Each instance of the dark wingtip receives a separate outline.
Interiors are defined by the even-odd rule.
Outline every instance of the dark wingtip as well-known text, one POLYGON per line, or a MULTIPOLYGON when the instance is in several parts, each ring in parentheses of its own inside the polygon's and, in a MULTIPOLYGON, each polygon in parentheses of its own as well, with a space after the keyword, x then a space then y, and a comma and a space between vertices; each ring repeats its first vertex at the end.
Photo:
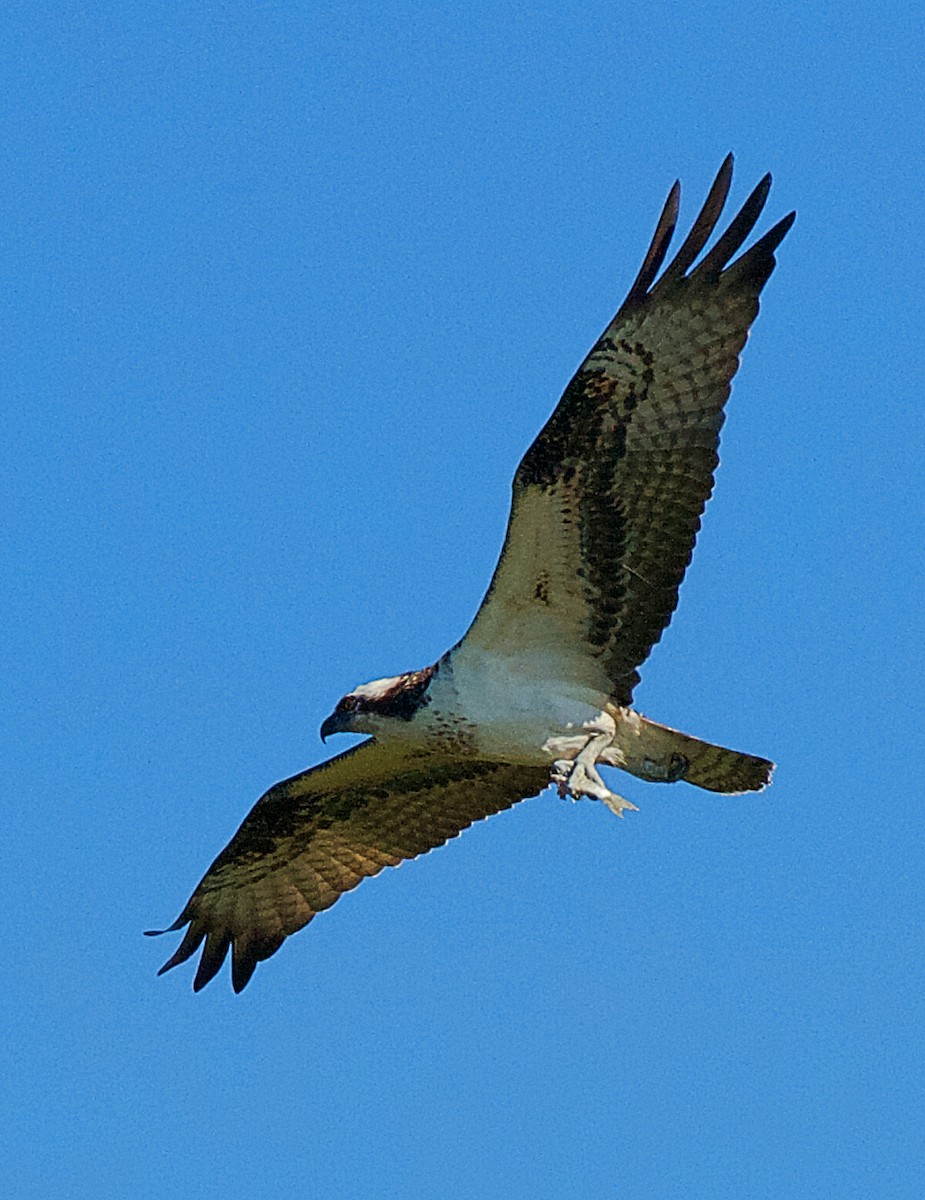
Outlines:
POLYGON ((734 156, 732 152, 729 152, 724 159, 717 174, 717 176, 712 187, 718 189, 722 187, 727 194, 731 183, 734 166, 734 156))
POLYGON ((276 933, 243 943, 235 943, 232 955, 231 969, 233 989, 237 995, 247 986, 258 964, 268 959, 277 952, 285 940, 286 934, 276 933))
POLYGON ((255 954, 245 959, 241 959, 238 955, 233 954, 231 971, 233 989, 236 994, 240 994, 253 976, 258 960, 255 954))
MULTIPOLYGON (((175 952, 158 971, 158 975, 161 975, 189 959, 197 950, 205 937, 205 930, 198 928, 195 923, 191 923, 175 952)), ((176 932, 191 920, 188 916, 185 920, 181 919, 168 929, 162 932, 176 932)))
POLYGON ((189 923, 190 917, 182 913, 172 924, 165 928, 160 930, 149 930, 143 931, 144 935, 149 937, 158 936, 168 933, 177 932, 189 923))
POLYGON ((728 227, 693 273, 696 276, 707 277, 719 273, 725 268, 751 232, 766 203, 772 182, 771 174, 767 173, 758 183, 728 227))
POLYGON ((218 932, 212 931, 207 935, 193 983, 193 992, 198 992, 215 977, 223 964, 231 946, 232 939, 230 934, 224 931, 218 932))
POLYGON ((792 211, 778 222, 730 266, 727 273, 731 281, 740 281, 744 278, 749 278, 761 288, 773 270, 776 262, 774 254, 796 219, 796 212, 792 211))
POLYGON ((656 277, 665 257, 677 224, 680 199, 680 180, 676 179, 669 192, 658 221, 651 243, 638 273, 617 315, 618 316, 642 301, 656 277))
POLYGON ((764 248, 767 253, 773 254, 796 220, 797 212, 793 210, 783 218, 764 235, 758 244, 763 244, 764 248))
POLYGON ((712 184, 702 207, 681 247, 652 290, 653 296, 670 288, 686 273, 710 238, 723 211, 731 183, 734 159, 731 151, 724 160, 712 184))
POLYGON ((231 950, 231 969, 232 983, 235 993, 239 993, 247 986, 258 964, 273 955, 285 941, 285 934, 279 933, 253 938, 236 939, 230 929, 214 929, 210 931, 196 918, 187 916, 165 930, 145 931, 147 935, 154 936, 179 930, 185 923, 189 925, 177 949, 156 973, 160 976, 187 961, 203 948, 193 982, 193 991, 198 993, 217 975, 231 950))
POLYGON ((157 975, 160 976, 186 961, 194 951, 190 951, 189 954, 183 952, 183 944, 158 970, 157 975))

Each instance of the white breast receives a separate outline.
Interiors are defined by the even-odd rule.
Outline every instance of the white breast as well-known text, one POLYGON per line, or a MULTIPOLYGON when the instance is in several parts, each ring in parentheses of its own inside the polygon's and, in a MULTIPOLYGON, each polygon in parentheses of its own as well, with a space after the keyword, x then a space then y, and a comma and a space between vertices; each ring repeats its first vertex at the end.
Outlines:
POLYGON ((427 710, 427 721, 439 721, 456 718, 472 730, 479 752, 499 761, 544 762, 549 758, 541 749, 548 738, 579 731, 583 723, 594 718, 607 703, 607 695, 578 684, 565 683, 549 676, 549 660, 543 653, 515 658, 501 658, 488 652, 480 653, 468 649, 462 661, 444 660, 429 690, 431 702, 427 710))

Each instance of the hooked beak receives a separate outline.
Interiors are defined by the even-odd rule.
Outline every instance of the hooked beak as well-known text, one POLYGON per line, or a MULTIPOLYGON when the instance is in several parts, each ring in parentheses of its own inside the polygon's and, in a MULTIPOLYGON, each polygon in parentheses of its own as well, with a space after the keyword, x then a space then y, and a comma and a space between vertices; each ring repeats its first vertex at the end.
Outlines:
POLYGON ((323 744, 329 736, 343 731, 338 715, 334 713, 324 720, 320 730, 320 736, 323 744))

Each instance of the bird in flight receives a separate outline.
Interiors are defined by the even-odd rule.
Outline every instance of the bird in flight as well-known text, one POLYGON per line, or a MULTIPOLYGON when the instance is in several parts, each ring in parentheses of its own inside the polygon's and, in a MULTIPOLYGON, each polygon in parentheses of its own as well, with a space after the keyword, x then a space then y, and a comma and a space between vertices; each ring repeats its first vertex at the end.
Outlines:
POLYGON ((635 807, 611 790, 597 768, 604 764, 653 783, 686 782, 710 791, 729 794, 761 790, 770 781, 772 762, 711 744, 654 722, 630 707, 639 669, 670 620, 712 487, 725 402, 777 248, 796 217, 788 214, 736 258, 765 205, 771 181, 766 175, 713 246, 698 260, 719 220, 732 179, 732 155, 725 160, 689 233, 659 276, 677 222, 680 188, 676 181, 661 212, 650 247, 627 297, 568 385, 558 405, 517 468, 506 540, 486 595, 465 637, 431 666, 358 686, 342 698, 321 726, 322 739, 341 732, 370 735, 363 744, 268 789, 209 869, 174 924, 159 933, 187 930, 161 974, 202 951, 193 985, 197 992, 217 974, 230 949, 232 986, 240 993, 261 961, 363 879, 441 845, 471 824, 555 785, 562 797, 598 799, 618 816, 635 807))

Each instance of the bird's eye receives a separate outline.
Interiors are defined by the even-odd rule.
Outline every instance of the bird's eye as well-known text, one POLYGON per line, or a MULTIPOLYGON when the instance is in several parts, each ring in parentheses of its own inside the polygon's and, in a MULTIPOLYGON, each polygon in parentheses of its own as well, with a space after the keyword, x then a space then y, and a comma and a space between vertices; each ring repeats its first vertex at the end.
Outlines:
POLYGON ((338 704, 337 709, 340 712, 355 712, 359 707, 359 700, 357 696, 349 695, 342 698, 338 704))

